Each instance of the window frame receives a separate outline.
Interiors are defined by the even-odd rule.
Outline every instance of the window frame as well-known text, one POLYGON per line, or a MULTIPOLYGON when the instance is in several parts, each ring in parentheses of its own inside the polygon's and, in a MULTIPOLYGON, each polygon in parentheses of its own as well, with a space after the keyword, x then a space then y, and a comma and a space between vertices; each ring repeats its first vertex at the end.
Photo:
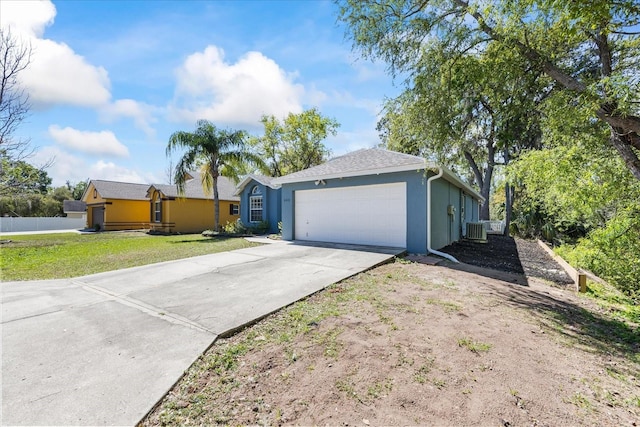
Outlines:
POLYGON ((249 222, 254 223, 262 222, 264 220, 263 211, 264 207, 263 198, 260 188, 256 185, 251 189, 251 195, 249 198, 249 222))
POLYGON ((159 198, 154 201, 154 222, 157 223, 161 223, 162 221, 162 200, 159 198))

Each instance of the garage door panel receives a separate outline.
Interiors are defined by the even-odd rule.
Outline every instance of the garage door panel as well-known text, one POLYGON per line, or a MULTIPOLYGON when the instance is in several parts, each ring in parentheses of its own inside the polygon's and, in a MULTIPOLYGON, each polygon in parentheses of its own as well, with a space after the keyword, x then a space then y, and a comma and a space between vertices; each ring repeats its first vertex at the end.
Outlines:
POLYGON ((304 190, 295 192, 295 239, 304 240, 400 247, 406 247, 406 183, 393 183, 389 184, 347 187, 331 189, 304 190))

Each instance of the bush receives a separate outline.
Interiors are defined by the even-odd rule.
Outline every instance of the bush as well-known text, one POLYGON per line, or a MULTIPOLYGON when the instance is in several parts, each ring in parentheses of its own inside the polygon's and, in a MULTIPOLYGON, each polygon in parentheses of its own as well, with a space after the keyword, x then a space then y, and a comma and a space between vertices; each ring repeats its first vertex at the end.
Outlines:
POLYGON ((225 225, 222 226, 222 229, 225 233, 230 234, 238 235, 243 234, 247 234, 248 230, 246 226, 244 225, 240 219, 235 220, 237 221, 231 222, 227 221, 225 225))
POLYGON ((265 234, 269 229, 269 223, 266 221, 262 221, 256 225, 252 226, 250 229, 251 232, 255 234, 265 234))
POLYGON ((637 300, 640 299, 640 207, 619 213, 607 223, 605 227, 594 230, 585 238, 580 240, 576 246, 570 246, 566 245, 558 248, 558 253, 569 260, 573 264, 591 271, 609 282, 627 295, 637 300))

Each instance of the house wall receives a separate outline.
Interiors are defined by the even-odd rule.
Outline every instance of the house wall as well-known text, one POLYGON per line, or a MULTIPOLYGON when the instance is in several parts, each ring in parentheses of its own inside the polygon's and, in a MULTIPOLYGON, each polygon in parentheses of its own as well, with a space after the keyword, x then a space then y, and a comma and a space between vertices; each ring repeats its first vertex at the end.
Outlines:
POLYGON ((249 199, 254 186, 259 186, 263 199, 263 219, 267 221, 269 226, 268 233, 279 233, 278 224, 282 219, 281 189, 274 189, 259 183, 252 179, 244 188, 240 196, 241 197, 240 206, 241 213, 240 217, 244 225, 250 227, 256 223, 250 223, 250 204, 249 199))
POLYGON ((98 192, 94 195, 95 188, 91 182, 83 200, 87 205, 87 227, 94 227, 97 218, 93 218, 94 208, 99 207, 104 208, 104 221, 101 225, 101 229, 107 231, 134 229, 144 229, 149 228, 149 200, 143 200, 104 199, 98 192))
POLYGON ((112 199, 105 203, 104 222, 104 230, 109 231, 133 229, 145 229, 149 228, 149 200, 126 200, 112 199))
MULTIPOLYGON (((325 184, 321 188, 335 188, 364 185, 371 185, 398 182, 405 182, 407 191, 406 205, 407 217, 407 250, 412 253, 425 253, 427 248, 426 201, 426 174, 422 171, 401 172, 388 174, 364 176, 325 180, 325 184)), ((295 225, 294 220, 295 192, 301 190, 310 190, 318 188, 313 181, 300 183, 282 184, 282 221, 283 227, 282 232, 284 240, 293 240, 295 225)), ((335 212, 335 221, 340 221, 340 212, 335 212)))
MULTIPOLYGON (((428 235, 426 218, 427 202, 427 177, 434 176, 433 172, 417 171, 325 180, 326 184, 321 188, 334 188, 364 185, 370 185, 397 182, 405 182, 407 190, 407 250, 411 253, 426 253, 428 235)), ((462 224, 461 211, 463 190, 442 178, 432 181, 431 185, 432 197, 431 210, 432 232, 431 248, 438 249, 444 247, 462 238, 462 224), (453 215, 449 215, 447 206, 452 206, 454 210, 453 215)), ((294 240, 295 220, 295 191, 317 189, 314 181, 301 183, 283 184, 282 189, 282 208, 283 240, 294 240)), ((464 213, 466 222, 478 221, 478 201, 471 196, 466 194, 464 213)), ((336 221, 340 221, 340 213, 336 211, 336 221)))
MULTIPOLYGON (((461 218, 462 197, 463 191, 456 186, 443 179, 432 180, 432 201, 431 205, 432 227, 432 234, 431 247, 434 249, 440 249, 462 238, 461 229, 462 225, 461 218), (453 215, 449 214, 449 206, 452 206, 454 210, 453 215)), ((471 213, 465 207, 465 217, 470 218, 471 213)), ((467 199, 472 198, 467 195, 467 199)), ((469 203, 466 204, 470 207, 469 203)))
MULTIPOLYGON (((151 201, 147 206, 147 212, 152 221, 151 229, 164 232, 197 233, 210 229, 214 229, 215 225, 214 218, 214 204, 213 200, 207 199, 166 199, 162 200, 162 222, 155 222, 154 211, 154 203, 159 194, 155 191, 151 195, 151 201)), ((239 215, 230 215, 230 205, 240 203, 236 201, 219 200, 219 222, 220 226, 224 226, 228 222, 235 222, 239 217, 239 215)))

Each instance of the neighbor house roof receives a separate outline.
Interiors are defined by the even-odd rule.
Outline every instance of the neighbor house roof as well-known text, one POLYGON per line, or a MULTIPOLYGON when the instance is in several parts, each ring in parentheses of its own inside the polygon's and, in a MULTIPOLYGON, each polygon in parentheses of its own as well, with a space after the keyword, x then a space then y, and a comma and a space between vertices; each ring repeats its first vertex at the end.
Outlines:
POLYGON ((332 159, 320 165, 297 172, 275 179, 275 183, 281 184, 314 181, 324 179, 330 179, 369 175, 375 175, 415 170, 432 169, 442 169, 444 179, 465 190, 478 200, 485 201, 479 193, 448 169, 426 161, 424 158, 378 148, 358 150, 332 159))
POLYGON ((244 178, 236 187, 235 195, 240 195, 243 190, 252 180, 257 182, 272 189, 276 189, 280 188, 280 184, 274 183, 275 178, 262 175, 254 174, 247 174, 244 178))
MULTIPOLYGON (((153 188, 159 191, 166 197, 200 199, 213 199, 213 194, 205 194, 201 181, 200 174, 190 174, 194 177, 185 183, 184 194, 179 194, 177 185, 155 184, 146 187, 147 191, 151 190, 153 188)), ((218 179, 218 186, 219 200, 240 201, 239 197, 234 195, 236 187, 234 182, 228 178, 221 176, 218 179)))
MULTIPOLYGON (((107 199, 139 200, 148 200, 147 193, 147 189, 149 188, 149 184, 140 184, 100 180, 91 180, 91 182, 102 198, 107 199)), ((89 186, 88 186, 86 191, 88 191, 89 186)))
POLYGON ((87 204, 83 201, 77 200, 64 200, 63 203, 63 212, 65 213, 78 212, 85 212, 87 208, 87 204))

